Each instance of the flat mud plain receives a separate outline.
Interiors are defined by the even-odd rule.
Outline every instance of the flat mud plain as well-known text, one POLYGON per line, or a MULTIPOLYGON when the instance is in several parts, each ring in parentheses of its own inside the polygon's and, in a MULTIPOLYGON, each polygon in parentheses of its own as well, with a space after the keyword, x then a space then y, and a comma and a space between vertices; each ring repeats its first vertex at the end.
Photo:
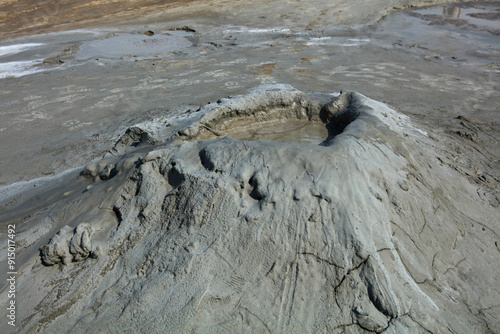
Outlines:
MULTIPOLYGON (((456 3, 409 1, 355 1, 348 3, 303 0, 294 2, 280 1, 255 1, 252 5, 219 1, 159 4, 155 2, 131 3, 125 8, 117 1, 113 7, 95 1, 79 8, 63 3, 57 8, 49 7, 10 18, 3 14, 0 47, 0 185, 0 210, 10 210, 4 217, 22 217, 23 207, 18 216, 4 200, 21 189, 35 189, 61 173, 75 168, 79 171, 90 162, 102 158, 132 125, 166 118, 187 117, 204 106, 217 104, 226 98, 242 94, 254 87, 265 84, 288 84, 305 93, 323 93, 338 97, 340 92, 356 91, 372 99, 383 102, 408 117, 415 126, 429 135, 425 145, 440 148, 432 161, 422 155, 421 165, 428 162, 430 176, 432 166, 441 165, 457 172, 467 180, 475 200, 483 201, 490 211, 484 216, 497 218, 500 201, 500 118, 498 113, 500 73, 500 2, 466 2, 456 3)), ((319 125, 288 122, 276 131, 276 122, 257 128, 238 128, 230 135, 236 139, 255 140, 291 141, 289 137, 300 136, 300 142, 317 144, 326 135, 319 125)), ((477 308, 489 317, 484 328, 499 323, 490 302, 487 308, 477 308)), ((486 225, 491 238, 498 239, 498 229, 493 221, 476 223, 486 225)), ((283 321, 275 332, 286 331, 283 321)), ((31 254, 25 254, 21 261, 29 261, 31 254)), ((370 324, 374 332, 381 328, 370 324)))

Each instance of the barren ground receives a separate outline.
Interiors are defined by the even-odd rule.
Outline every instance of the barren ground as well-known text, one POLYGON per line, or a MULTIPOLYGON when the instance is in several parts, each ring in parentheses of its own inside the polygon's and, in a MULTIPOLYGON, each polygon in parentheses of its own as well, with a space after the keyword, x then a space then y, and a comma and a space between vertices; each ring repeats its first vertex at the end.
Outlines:
POLYGON ((128 126, 167 113, 175 113, 245 91, 261 83, 288 83, 302 91, 322 91, 355 90, 382 101, 411 116, 423 126, 446 134, 451 154, 457 156, 457 168, 467 168, 471 177, 485 174, 488 182, 499 181, 498 111, 499 45, 498 3, 465 4, 462 16, 458 18, 452 13, 454 5, 439 7, 431 13, 397 10, 425 4, 417 1, 365 2, 340 3, 309 1, 286 2, 278 1, 255 1, 251 6, 237 3, 195 1, 167 7, 150 2, 136 2, 90 3, 77 8, 72 3, 62 3, 53 10, 50 4, 37 3, 38 7, 15 8, 19 2, 4 2, 3 7, 9 15, 3 17, 3 46, 32 43, 36 45, 1 57, 7 69, 15 67, 12 62, 26 61, 24 69, 36 73, 19 77, 9 72, 0 81, 0 110, 3 118, 0 127, 0 185, 54 174, 83 164, 102 155, 128 126), (113 36, 120 46, 119 38, 144 37, 142 44, 131 44, 115 54, 106 54, 106 46, 88 47, 103 38, 113 41, 113 36), (196 32, 170 31, 185 25, 196 32), (149 30, 156 32, 155 36, 137 35, 149 30), (471 23, 474 13, 484 18, 471 23), (53 32, 32 37, 27 34, 53 32), (185 43, 176 48, 175 42, 181 40, 185 43), (168 34, 174 34, 175 40, 168 40, 168 34), (468 154, 461 153, 464 147, 468 148, 468 154))
MULTIPOLYGON (((277 1, 219 1, 161 2, 157 1, 3 2, 0 6, 0 223, 17 225, 18 319, 24 326, 19 332, 85 332, 98 326, 105 333, 120 327, 159 333, 168 328, 175 332, 257 331, 301 333, 320 328, 323 332, 421 332, 498 331, 498 274, 500 182, 500 120, 498 115, 500 71, 500 2, 448 3, 441 1, 277 1), (338 121, 334 105, 316 106, 337 95, 353 126, 324 128, 323 117, 338 121), (164 146, 137 145, 142 135, 153 138, 156 128, 178 138, 164 146), (262 84, 272 84, 243 97, 230 98, 262 84), (127 148, 130 155, 116 155, 127 148), (12 197, 22 187, 26 192, 12 197)), ((7 243, 3 243, 0 269, 6 273, 7 243)), ((0 285, 1 301, 7 301, 5 279, 0 285)))

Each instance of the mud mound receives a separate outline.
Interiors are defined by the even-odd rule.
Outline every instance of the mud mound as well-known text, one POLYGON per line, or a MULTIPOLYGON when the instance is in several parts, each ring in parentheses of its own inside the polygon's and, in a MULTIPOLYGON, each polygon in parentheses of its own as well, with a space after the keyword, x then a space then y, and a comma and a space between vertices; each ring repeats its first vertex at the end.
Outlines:
POLYGON ((17 225, 22 264, 17 287, 33 302, 20 304, 20 333, 99 332, 131 331, 161 333, 295 333, 326 332, 444 333, 500 330, 497 305, 500 297, 499 269, 496 263, 499 239, 498 212, 475 195, 475 188, 457 172, 440 163, 441 150, 426 133, 413 127, 408 118, 385 105, 354 92, 340 95, 302 93, 287 85, 262 86, 243 96, 226 99, 186 114, 184 118, 158 120, 131 128, 105 159, 87 166, 78 177, 60 183, 59 197, 51 189, 6 210, 1 217, 17 225), (239 140, 236 135, 268 123, 279 133, 280 124, 322 124, 325 129, 321 145, 285 140, 239 140), (17 205, 28 207, 22 214, 15 215, 17 205))

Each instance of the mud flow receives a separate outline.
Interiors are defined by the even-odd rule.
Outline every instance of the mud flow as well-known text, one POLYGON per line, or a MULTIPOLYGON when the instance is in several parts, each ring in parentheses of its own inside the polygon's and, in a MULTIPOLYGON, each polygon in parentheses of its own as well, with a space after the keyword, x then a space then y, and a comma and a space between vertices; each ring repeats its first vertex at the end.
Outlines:
POLYGON ((425 20, 432 21, 432 24, 439 24, 443 25, 452 20, 457 20, 453 22, 460 26, 467 28, 465 25, 470 24, 475 26, 475 28, 481 28, 489 30, 500 28, 500 18, 499 5, 489 4, 466 4, 427 8, 413 11, 414 13, 422 15, 425 20))
POLYGON ((76 59, 83 60, 97 57, 114 58, 119 58, 127 55, 134 56, 148 56, 152 54, 158 54, 181 50, 192 45, 186 37, 190 36, 190 33, 180 32, 175 32, 170 33, 154 34, 148 35, 144 34, 114 33, 105 38, 84 43, 76 56, 76 59))
POLYGON ((412 49, 429 50, 429 54, 426 59, 449 60, 455 62, 471 62, 484 65, 494 62, 500 51, 497 46, 500 33, 500 5, 496 3, 465 3, 446 6, 431 7, 396 13, 387 17, 380 25, 381 33, 396 39, 395 46, 404 46, 408 50, 412 49))

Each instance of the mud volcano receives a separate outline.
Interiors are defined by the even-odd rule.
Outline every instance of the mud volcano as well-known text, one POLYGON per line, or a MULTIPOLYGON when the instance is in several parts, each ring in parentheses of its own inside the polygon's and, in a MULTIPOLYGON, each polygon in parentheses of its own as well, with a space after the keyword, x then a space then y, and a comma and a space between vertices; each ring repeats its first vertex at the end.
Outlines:
POLYGON ((261 86, 245 95, 222 100, 175 118, 160 119, 130 128, 108 155, 103 159, 36 192, 8 201, 1 220, 16 222, 23 263, 18 287, 33 302, 20 304, 21 333, 151 332, 156 333, 445 333, 499 331, 498 305, 500 285, 498 266, 490 265, 498 259, 499 228, 495 209, 475 195, 475 187, 449 166, 436 139, 412 126, 409 118, 385 105, 352 91, 338 96, 330 94, 306 94, 285 85, 261 86), (314 134, 314 143, 297 143, 304 138, 300 128, 314 134), (283 130, 289 131, 290 137, 273 137, 283 130))

